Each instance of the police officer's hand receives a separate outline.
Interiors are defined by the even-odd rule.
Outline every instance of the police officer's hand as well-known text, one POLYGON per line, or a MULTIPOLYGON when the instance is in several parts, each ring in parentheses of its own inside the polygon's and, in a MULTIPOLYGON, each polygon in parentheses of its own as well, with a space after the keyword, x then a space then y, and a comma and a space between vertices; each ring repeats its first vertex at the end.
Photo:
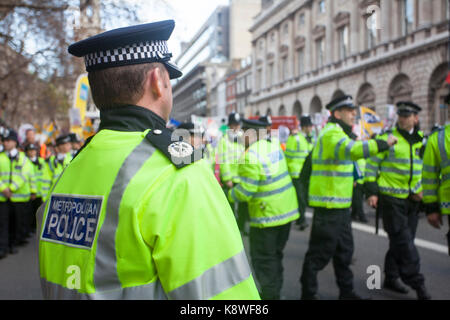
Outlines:
POLYGON ((432 213, 427 215, 427 219, 430 225, 437 229, 441 229, 440 228, 443 224, 442 218, 441 214, 437 213, 432 213))
POLYGON ((378 198, 378 196, 374 195, 375 196, 370 196, 368 199, 368 205, 372 207, 373 208, 377 208, 378 198))
POLYGON ((227 181, 226 184, 227 187, 231 189, 233 186, 233 182, 231 181, 227 181))
POLYGON ((398 141, 398 140, 395 136, 391 135, 390 135, 387 140, 387 142, 389 146, 390 147, 394 146, 398 141))
POLYGON ((423 192, 421 192, 417 194, 412 194, 411 197, 412 200, 416 202, 418 202, 422 201, 423 197, 423 192))
POLYGON ((30 200, 32 200, 32 201, 36 199, 36 194, 30 194, 30 200))
POLYGON ((9 199, 10 198, 12 194, 9 188, 7 188, 1 192, 3 193, 5 197, 9 199))

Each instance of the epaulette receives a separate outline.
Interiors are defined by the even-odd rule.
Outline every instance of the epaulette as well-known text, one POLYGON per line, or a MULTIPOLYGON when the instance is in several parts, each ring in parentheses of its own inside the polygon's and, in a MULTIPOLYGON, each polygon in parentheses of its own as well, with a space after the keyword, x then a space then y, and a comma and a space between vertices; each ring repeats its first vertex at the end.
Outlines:
POLYGON ((202 150, 198 149, 194 150, 193 146, 189 142, 183 141, 182 137, 175 137, 179 139, 174 141, 173 131, 167 128, 163 128, 161 129, 156 129, 152 130, 147 134, 146 138, 153 146, 159 150, 174 164, 177 169, 180 169, 184 167, 197 161, 202 159, 202 150))

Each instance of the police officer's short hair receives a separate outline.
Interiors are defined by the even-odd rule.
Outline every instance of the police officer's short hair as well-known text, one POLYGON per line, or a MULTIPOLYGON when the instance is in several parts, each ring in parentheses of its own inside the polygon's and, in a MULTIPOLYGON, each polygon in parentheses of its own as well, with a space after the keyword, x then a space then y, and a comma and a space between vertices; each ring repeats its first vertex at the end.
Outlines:
MULTIPOLYGON (((148 63, 146 64, 128 65, 119 67, 111 68, 89 72, 88 75, 89 82, 91 87, 92 97, 96 106, 101 110, 109 109, 129 104, 134 104, 141 99, 144 93, 144 85, 147 73, 154 68, 158 67, 158 63, 148 63)), ((162 72, 164 69, 163 64, 159 65, 162 72)))

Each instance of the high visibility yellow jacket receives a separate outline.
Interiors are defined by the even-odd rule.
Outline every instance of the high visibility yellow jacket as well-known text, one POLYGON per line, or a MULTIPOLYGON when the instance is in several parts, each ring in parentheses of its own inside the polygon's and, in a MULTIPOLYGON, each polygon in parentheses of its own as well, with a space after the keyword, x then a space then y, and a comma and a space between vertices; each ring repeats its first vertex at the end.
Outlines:
POLYGON ((289 171, 292 178, 299 178, 301 172, 305 161, 310 152, 312 151, 314 144, 312 141, 310 144, 302 132, 298 132, 297 134, 289 136, 289 137, 286 143, 286 147, 285 154, 289 171))
POLYGON ((182 153, 190 148, 183 142, 171 142, 171 131, 165 128, 165 121, 147 109, 135 106, 128 106, 101 112, 100 130, 90 141, 64 171, 45 205, 38 211, 40 276, 45 298, 64 299, 260 299, 254 282, 234 216, 224 194, 204 160, 186 166, 182 153), (120 123, 124 117, 129 121, 120 123))
MULTIPOLYGON (((6 152, 0 153, 0 192, 4 191, 8 187, 12 193, 10 200, 12 202, 29 202, 31 193, 36 194, 37 190, 33 167, 29 160, 23 152, 19 152, 15 158, 11 159, 6 152)), ((0 193, 0 202, 5 202, 8 200, 3 193, 0 193)))
POLYGON ((38 156, 35 163, 30 160, 31 164, 32 162, 33 172, 36 184, 36 197, 40 198, 44 195, 47 195, 48 191, 48 187, 45 183, 44 176, 44 172, 46 168, 46 163, 44 159, 38 156))
POLYGON ((385 152, 378 154, 367 161, 364 181, 367 183, 377 183, 379 193, 401 199, 406 199, 411 193, 416 194, 422 192, 422 171, 423 161, 421 157, 422 142, 423 136, 422 132, 417 132, 417 138, 415 143, 411 144, 404 138, 396 127, 391 133, 385 133, 379 138, 387 141, 389 134, 391 134, 398 139, 398 143, 385 152))
POLYGON ((378 153, 378 145, 375 140, 361 141, 355 141, 349 138, 340 125, 334 122, 328 122, 321 132, 312 154, 312 169, 309 188, 309 205, 312 207, 320 207, 332 209, 350 208, 352 200, 354 176, 353 172, 354 168, 354 161, 363 158, 367 158, 378 153))
POLYGON ((53 186, 57 181, 59 177, 63 171, 68 165, 72 159, 72 155, 69 153, 67 153, 63 161, 58 161, 55 155, 53 155, 47 160, 43 171, 42 186, 42 196, 44 201, 48 199, 48 194, 53 186))
POLYGON ((229 200, 233 202, 248 202, 248 206, 250 218, 250 225, 253 227, 263 228, 283 225, 299 218, 298 204, 294 187, 288 171, 287 164, 278 140, 274 142, 267 140, 259 140, 251 145, 245 153, 239 167, 239 175, 240 183, 229 191, 229 200))
POLYGON ((423 186, 423 202, 425 203, 427 213, 440 212, 443 214, 450 214, 450 124, 430 136, 428 140, 424 155, 422 184, 423 186))
POLYGON ((239 183, 239 176, 238 172, 239 168, 239 160, 244 152, 244 146, 239 142, 238 142, 236 137, 233 137, 230 133, 229 129, 220 140, 217 149, 218 159, 220 166, 220 177, 222 182, 226 182, 231 181, 234 183, 239 183))

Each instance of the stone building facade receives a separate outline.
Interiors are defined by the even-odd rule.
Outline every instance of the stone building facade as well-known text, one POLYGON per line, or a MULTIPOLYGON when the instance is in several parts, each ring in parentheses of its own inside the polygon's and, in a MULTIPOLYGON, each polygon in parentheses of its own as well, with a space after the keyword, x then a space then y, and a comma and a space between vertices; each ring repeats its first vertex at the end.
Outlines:
POLYGON ((449 70, 449 6, 446 0, 262 0, 262 9, 251 27, 253 52, 252 61, 253 88, 250 104, 246 111, 247 116, 253 114, 294 115, 323 113, 326 104, 343 93, 352 95, 359 104, 374 107, 381 116, 386 115, 387 105, 406 99, 414 101, 424 108, 421 117, 422 126, 426 131, 435 123, 442 124, 449 120, 449 112, 443 105, 443 99, 450 91, 450 86, 444 82, 449 70))

